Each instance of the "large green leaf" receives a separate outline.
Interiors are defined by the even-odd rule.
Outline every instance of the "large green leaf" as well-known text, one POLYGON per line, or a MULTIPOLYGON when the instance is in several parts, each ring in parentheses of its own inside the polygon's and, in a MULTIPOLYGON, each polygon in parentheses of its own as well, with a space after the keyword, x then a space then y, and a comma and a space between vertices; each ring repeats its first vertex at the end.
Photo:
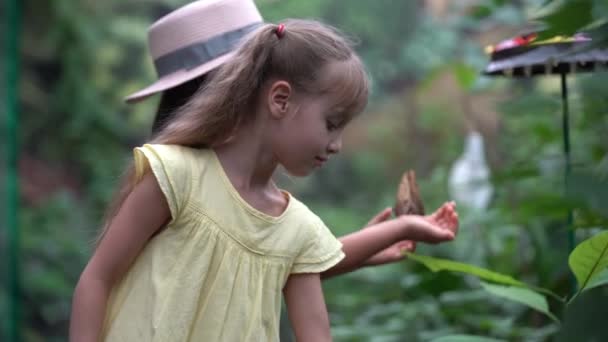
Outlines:
POLYGON ((505 340, 501 340, 487 337, 471 335, 450 335, 446 336, 443 336, 439 338, 433 339, 432 342, 502 342, 505 340))
POLYGON ((579 288, 579 293, 587 288, 590 282, 608 266, 608 231, 604 231, 580 243, 572 252, 569 257, 569 265, 577 280, 579 288))
POLYGON ((508 275, 506 275, 482 268, 477 266, 450 260, 415 254, 407 252, 406 253, 409 259, 422 263, 432 271, 435 272, 444 270, 464 273, 474 275, 482 279, 492 282, 515 286, 526 287, 526 284, 508 275))
POLYGON ((592 278, 588 285, 586 286, 586 290, 601 286, 608 284, 608 268, 606 268, 596 276, 592 278))
POLYGON ((494 295, 507 299, 521 303, 545 314, 556 322, 559 322, 558 318, 550 312, 547 301, 545 296, 527 288, 508 286, 497 285, 481 282, 482 287, 487 291, 494 295))
POLYGON ((506 285, 525 287, 550 295, 558 300, 563 301, 561 297, 547 289, 529 285, 518 280, 508 275, 503 274, 486 269, 473 265, 450 260, 437 258, 405 252, 409 259, 423 264, 432 271, 435 272, 444 270, 458 272, 473 275, 485 280, 506 285))

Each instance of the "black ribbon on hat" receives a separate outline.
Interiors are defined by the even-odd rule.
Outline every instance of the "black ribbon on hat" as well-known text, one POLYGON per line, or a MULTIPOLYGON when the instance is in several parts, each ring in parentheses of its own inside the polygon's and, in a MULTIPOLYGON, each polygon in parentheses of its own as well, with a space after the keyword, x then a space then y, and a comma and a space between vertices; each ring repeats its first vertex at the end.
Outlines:
POLYGON ((205 41, 197 42, 174 51, 159 57, 154 60, 156 70, 159 78, 181 69, 190 70, 229 52, 233 51, 235 47, 244 36, 263 24, 262 22, 257 22, 235 30, 229 31, 205 41))

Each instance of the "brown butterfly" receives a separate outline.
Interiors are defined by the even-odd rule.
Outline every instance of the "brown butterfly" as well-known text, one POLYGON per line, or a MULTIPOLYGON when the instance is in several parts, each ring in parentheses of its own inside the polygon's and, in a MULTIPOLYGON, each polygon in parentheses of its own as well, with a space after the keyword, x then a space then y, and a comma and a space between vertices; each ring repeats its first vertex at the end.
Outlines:
POLYGON ((403 215, 424 215, 424 206, 420 197, 417 183, 415 173, 413 170, 408 170, 403 175, 398 188, 395 205, 393 209, 396 216, 403 215))

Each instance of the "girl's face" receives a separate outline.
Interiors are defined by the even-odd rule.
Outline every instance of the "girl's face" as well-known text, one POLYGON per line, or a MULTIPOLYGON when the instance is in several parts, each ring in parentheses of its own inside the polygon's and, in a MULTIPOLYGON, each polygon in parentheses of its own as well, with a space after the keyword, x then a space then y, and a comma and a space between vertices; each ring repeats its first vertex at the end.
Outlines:
POLYGON ((357 59, 347 61, 330 63, 319 70, 319 78, 314 85, 307 85, 310 91, 294 90, 288 82, 282 81, 275 81, 268 90, 267 104, 274 122, 271 132, 271 144, 277 161, 283 165, 289 173, 298 176, 304 176, 309 174, 316 168, 323 166, 332 156, 340 151, 343 130, 352 118, 352 114, 362 111, 367 101, 367 78, 357 59))
POLYGON ((297 176, 305 176, 309 174, 315 169, 322 166, 335 154, 341 151, 342 134, 346 125, 350 120, 349 116, 341 112, 341 108, 334 106, 335 102, 330 95, 305 95, 289 102, 288 112, 280 121, 277 126, 272 145, 276 158, 290 174, 297 176))

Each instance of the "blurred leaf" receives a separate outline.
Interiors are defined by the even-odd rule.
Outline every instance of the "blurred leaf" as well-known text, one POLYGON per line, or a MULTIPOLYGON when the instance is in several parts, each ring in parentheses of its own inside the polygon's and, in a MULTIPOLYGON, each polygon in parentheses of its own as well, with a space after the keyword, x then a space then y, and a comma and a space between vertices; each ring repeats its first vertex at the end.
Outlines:
POLYGON ((540 8, 545 7, 555 2, 557 0, 544 0, 542 4, 539 6, 542 7, 540 8))
POLYGON ((542 295, 530 289, 519 287, 497 285, 481 282, 482 287, 487 291, 497 296, 521 303, 545 314, 556 322, 560 322, 554 314, 550 312, 546 298, 542 295))
POLYGON ((529 189, 530 194, 524 194, 522 198, 519 199, 519 206, 517 212, 522 218, 529 218, 538 217, 541 212, 543 217, 558 219, 566 214, 568 209, 575 207, 575 203, 567 199, 560 193, 552 193, 544 191, 536 191, 536 189, 529 189))
POLYGON ((486 337, 470 335, 449 335, 445 336, 435 339, 433 339, 432 342, 502 342, 506 340, 503 340, 486 337))
POLYGON ((537 19, 546 24, 548 28, 540 33, 538 39, 539 40, 551 38, 557 35, 572 35, 583 28, 589 25, 593 20, 593 15, 592 11, 593 7, 593 0, 575 0, 571 1, 563 1, 550 13, 537 19))
POLYGON ((577 200, 582 201, 585 205, 606 218, 608 218, 608 208, 605 203, 608 203, 608 180, 592 172, 581 171, 577 171, 569 174, 568 195, 577 200))
POLYGON ((608 341, 608 330, 606 324, 606 319, 608 316, 608 287, 602 287, 581 293, 577 300, 570 303, 565 309, 563 316, 563 323, 558 334, 550 341, 559 342, 588 341, 608 341))
POLYGON ((606 48, 608 45, 608 22, 605 22, 587 30, 585 32, 592 40, 591 45, 590 43, 589 49, 596 48, 606 48))
POLYGON ((522 164, 505 170, 499 170, 495 171, 492 175, 491 180, 493 184, 501 184, 521 180, 528 178, 534 178, 539 176, 539 172, 538 168, 532 167, 528 161, 526 164, 522 164))
POLYGON ((451 271, 474 275, 480 278, 490 281, 503 284, 526 287, 526 284, 513 278, 510 276, 491 271, 477 266, 454 261, 450 260, 437 258, 406 252, 405 253, 408 257, 408 259, 416 261, 423 264, 433 272, 442 271, 451 271))
POLYGON ((423 264, 432 271, 435 272, 445 270, 473 275, 485 280, 502 284, 530 288, 543 293, 551 295, 557 299, 562 300, 559 296, 546 289, 529 285, 513 278, 513 277, 496 272, 473 265, 450 260, 437 258, 405 252, 409 259, 416 261, 423 264))
POLYGON ((476 69, 469 65, 463 63, 459 63, 454 66, 454 72, 457 79, 460 85, 464 89, 471 89, 477 79, 479 73, 476 69))
POLYGON ((575 275, 578 283, 579 293, 585 290, 593 278, 598 275, 608 267, 608 231, 604 231, 580 243, 573 251, 570 255, 568 260, 570 268, 575 275))
POLYGON ((472 17, 476 19, 483 19, 487 18, 492 15, 493 11, 493 10, 492 6, 486 5, 478 5, 473 7, 471 14, 472 17))

